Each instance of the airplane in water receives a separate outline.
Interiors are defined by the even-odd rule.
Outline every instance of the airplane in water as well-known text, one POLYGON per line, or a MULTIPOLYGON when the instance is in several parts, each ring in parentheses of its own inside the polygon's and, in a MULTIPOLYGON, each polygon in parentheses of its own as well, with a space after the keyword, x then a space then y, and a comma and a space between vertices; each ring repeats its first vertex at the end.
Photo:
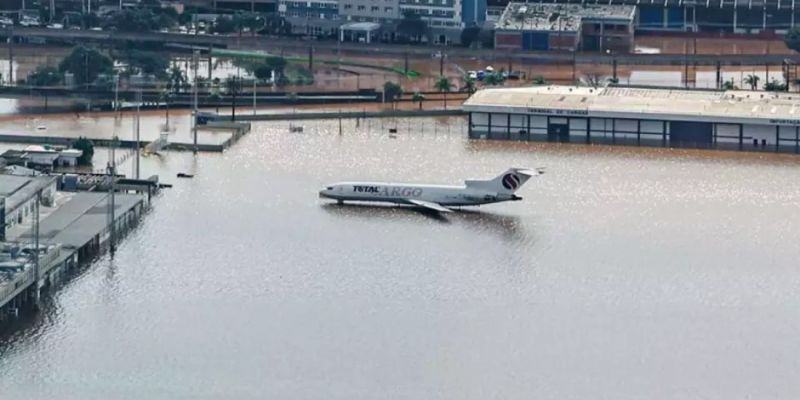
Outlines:
POLYGON ((466 180, 463 186, 455 186, 401 183, 373 182, 339 182, 328 186, 319 192, 319 197, 335 200, 340 204, 346 201, 379 202, 413 206, 444 213, 453 211, 450 207, 471 206, 508 201, 517 201, 523 199, 514 193, 532 177, 538 176, 544 173, 544 168, 531 169, 517 168, 511 168, 491 180, 466 180))

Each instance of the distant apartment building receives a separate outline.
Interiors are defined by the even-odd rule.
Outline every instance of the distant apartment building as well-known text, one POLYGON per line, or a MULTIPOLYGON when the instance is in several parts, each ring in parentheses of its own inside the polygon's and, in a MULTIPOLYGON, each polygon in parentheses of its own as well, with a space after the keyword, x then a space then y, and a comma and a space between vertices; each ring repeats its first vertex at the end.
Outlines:
POLYGON ((390 22, 401 18, 400 7, 400 0, 339 0, 339 11, 341 19, 354 22, 390 22))
POLYGON ((434 44, 442 44, 457 43, 460 39, 460 31, 467 26, 474 24, 480 25, 486 21, 486 11, 487 5, 486 0, 399 0, 401 15, 413 14, 418 16, 425 21, 432 31, 433 40, 434 44))
POLYGON ((308 1, 286 0, 280 0, 278 6, 278 12, 292 25, 292 33, 313 36, 336 37, 338 34, 338 28, 342 23, 339 13, 339 0, 318 0, 308 1))

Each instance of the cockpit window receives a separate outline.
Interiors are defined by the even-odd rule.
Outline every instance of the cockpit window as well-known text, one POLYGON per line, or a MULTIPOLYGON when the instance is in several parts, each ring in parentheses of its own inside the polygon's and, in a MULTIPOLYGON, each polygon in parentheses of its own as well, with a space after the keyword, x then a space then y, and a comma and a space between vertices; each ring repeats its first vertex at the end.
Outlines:
POLYGON ((330 191, 334 189, 334 187, 330 186, 325 188, 327 189, 325 190, 329 190, 330 191))

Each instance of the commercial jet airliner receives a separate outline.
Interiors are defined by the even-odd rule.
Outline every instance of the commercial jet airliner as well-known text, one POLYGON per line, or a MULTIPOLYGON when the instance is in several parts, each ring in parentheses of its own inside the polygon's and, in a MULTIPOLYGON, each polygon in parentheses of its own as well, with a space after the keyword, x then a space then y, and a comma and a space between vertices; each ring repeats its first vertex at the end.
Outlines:
POLYGON ((466 180, 463 186, 454 186, 400 183, 372 182, 341 182, 330 185, 319 192, 319 197, 336 200, 340 204, 346 201, 379 202, 413 206, 440 212, 452 212, 449 207, 472 206, 499 202, 523 200, 514 193, 532 177, 538 176, 544 173, 544 168, 535 169, 511 168, 495 178, 490 180, 466 180))

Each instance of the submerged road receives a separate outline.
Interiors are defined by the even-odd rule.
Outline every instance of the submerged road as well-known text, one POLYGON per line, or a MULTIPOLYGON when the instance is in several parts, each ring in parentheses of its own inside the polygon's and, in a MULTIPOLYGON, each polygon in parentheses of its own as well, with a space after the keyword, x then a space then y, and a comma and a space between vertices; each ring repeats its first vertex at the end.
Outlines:
POLYGON ((114 41, 158 42, 190 45, 207 48, 210 46, 253 49, 276 52, 296 52, 300 49, 314 48, 316 52, 322 50, 334 51, 339 50, 351 54, 370 55, 387 55, 417 57, 421 56, 430 57, 432 53, 445 50, 449 57, 460 58, 490 58, 511 59, 518 62, 544 63, 610 64, 615 60, 622 65, 682 65, 686 63, 701 65, 751 65, 780 64, 785 61, 793 63, 800 62, 800 55, 766 54, 726 55, 694 54, 622 54, 612 55, 588 53, 553 52, 516 52, 511 54, 506 50, 460 48, 456 47, 418 46, 384 43, 367 45, 355 43, 337 43, 333 41, 311 41, 281 37, 263 36, 214 35, 200 34, 194 35, 175 33, 151 32, 132 32, 77 30, 63 30, 32 27, 10 27, 0 30, 0 35, 24 38, 36 37, 71 42, 95 41, 99 42, 114 41))

